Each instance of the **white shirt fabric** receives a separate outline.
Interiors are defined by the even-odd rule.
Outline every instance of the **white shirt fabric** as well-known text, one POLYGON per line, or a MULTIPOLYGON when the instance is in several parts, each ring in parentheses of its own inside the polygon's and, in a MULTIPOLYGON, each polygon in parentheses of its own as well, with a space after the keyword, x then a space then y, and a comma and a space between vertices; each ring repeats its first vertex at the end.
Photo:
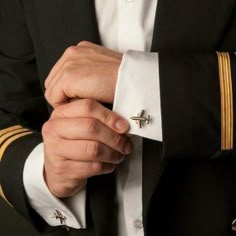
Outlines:
MULTIPOLYGON (((119 236, 144 236, 144 231, 142 225, 142 137, 162 141, 162 128, 161 119, 158 57, 158 53, 150 53, 153 33, 155 15, 157 6, 157 0, 118 0, 114 1, 108 0, 95 0, 97 19, 101 39, 103 46, 124 53, 121 65, 119 70, 114 103, 113 110, 121 115, 130 122, 130 133, 134 135, 132 139, 134 146, 133 152, 117 169, 117 193, 119 208, 118 216, 119 232, 119 236), (144 124, 142 130, 130 117, 138 114, 141 110, 145 110, 145 116, 150 115, 151 119, 150 124, 144 124)), ((85 213, 86 199, 86 188, 75 196, 63 201, 52 195, 48 189, 43 177, 44 155, 44 146, 41 142, 32 152, 29 156, 25 164, 23 176, 24 185, 30 204, 47 223, 52 226, 58 226, 62 223, 53 216, 55 209, 59 210, 66 218, 65 223, 68 227, 77 228, 86 228, 86 217, 85 213)))

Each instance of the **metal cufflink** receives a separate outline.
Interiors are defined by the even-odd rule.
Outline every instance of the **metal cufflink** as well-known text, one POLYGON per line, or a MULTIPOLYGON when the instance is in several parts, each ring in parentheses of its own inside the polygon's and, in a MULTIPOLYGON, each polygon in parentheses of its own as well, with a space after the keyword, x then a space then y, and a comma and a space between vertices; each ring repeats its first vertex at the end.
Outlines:
POLYGON ((140 127, 138 128, 142 128, 143 126, 143 122, 146 122, 144 123, 149 124, 151 119, 150 115, 145 116, 144 113, 145 115, 145 110, 141 110, 137 115, 138 116, 132 116, 131 119, 137 122, 135 123, 140 127))
POLYGON ((60 220, 60 223, 63 225, 65 225, 66 217, 62 215, 62 213, 57 209, 55 209, 54 214, 55 215, 51 218, 55 218, 56 220, 60 220))
POLYGON ((66 218, 67 220, 66 216, 63 216, 61 212, 57 209, 55 209, 54 214, 55 215, 51 218, 55 218, 56 220, 60 220, 60 223, 64 229, 65 228, 69 233, 70 229, 67 225, 66 227, 66 218))

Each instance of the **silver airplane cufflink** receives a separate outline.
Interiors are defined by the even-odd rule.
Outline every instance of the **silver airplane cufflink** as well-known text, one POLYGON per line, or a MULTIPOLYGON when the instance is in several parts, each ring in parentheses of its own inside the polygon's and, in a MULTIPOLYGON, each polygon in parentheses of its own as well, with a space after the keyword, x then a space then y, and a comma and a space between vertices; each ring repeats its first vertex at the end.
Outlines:
POLYGON ((145 112, 145 110, 141 110, 137 115, 138 116, 132 116, 131 119, 137 122, 135 123, 140 127, 138 128, 142 128, 143 126, 143 122, 146 122, 144 123, 149 124, 151 119, 150 115, 144 116, 145 112))
POLYGON ((56 220, 60 220, 60 222, 63 226, 65 224, 66 218, 67 217, 63 216, 61 212, 57 209, 55 209, 54 214, 55 215, 51 218, 55 218, 56 220))

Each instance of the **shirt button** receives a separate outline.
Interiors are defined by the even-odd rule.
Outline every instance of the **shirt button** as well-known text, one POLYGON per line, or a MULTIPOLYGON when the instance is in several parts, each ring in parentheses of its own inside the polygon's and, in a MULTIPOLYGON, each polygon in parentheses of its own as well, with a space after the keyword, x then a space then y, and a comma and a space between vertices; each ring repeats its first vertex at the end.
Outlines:
POLYGON ((134 227, 138 229, 143 229, 143 224, 141 220, 138 219, 134 221, 134 227))

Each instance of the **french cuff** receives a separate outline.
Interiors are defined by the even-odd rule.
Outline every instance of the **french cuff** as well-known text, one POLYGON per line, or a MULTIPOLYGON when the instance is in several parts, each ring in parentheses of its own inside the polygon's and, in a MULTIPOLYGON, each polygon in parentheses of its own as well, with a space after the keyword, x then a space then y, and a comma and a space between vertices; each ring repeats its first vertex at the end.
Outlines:
POLYGON ((159 141, 162 141, 162 131, 161 108, 160 94, 159 75, 159 62, 157 53, 142 52, 130 50, 125 53, 123 57, 119 71, 115 94, 113 110, 129 121, 130 125, 130 129, 129 133, 143 137, 159 141))
POLYGON ((77 229, 86 228, 86 220, 85 216, 86 208, 86 190, 84 189, 79 193, 75 196, 65 201, 57 198, 50 192, 46 184, 43 176, 44 166, 44 144, 40 143, 30 154, 25 163, 23 174, 23 181, 25 190, 30 204, 33 209, 51 226, 64 226, 77 229))

